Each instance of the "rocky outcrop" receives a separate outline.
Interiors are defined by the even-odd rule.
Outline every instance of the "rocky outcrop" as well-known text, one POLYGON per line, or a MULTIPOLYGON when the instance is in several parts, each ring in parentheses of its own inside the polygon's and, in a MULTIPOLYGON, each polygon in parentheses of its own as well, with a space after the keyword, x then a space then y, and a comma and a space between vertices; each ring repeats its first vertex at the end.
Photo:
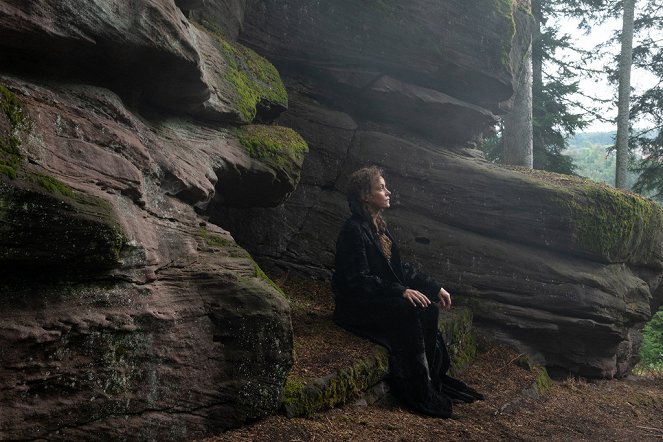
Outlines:
POLYGON ((274 412, 280 405, 283 386, 292 362, 292 332, 288 302, 245 251, 237 246, 230 234, 205 218, 199 211, 210 205, 272 206, 283 202, 297 185, 307 145, 293 129, 271 125, 272 119, 287 107, 286 91, 275 68, 265 59, 232 40, 232 34, 218 35, 182 13, 171 0, 113 2, 41 1, 30 3, 0 0, 0 222, 0 403, 0 439, 99 440, 184 440, 199 438, 274 412))
MULTIPOLYGON (((45 74, 52 78, 76 79, 83 82, 107 86, 129 98, 132 104, 151 103, 177 113, 185 113, 211 120, 236 123, 249 122, 264 109, 268 120, 287 107, 287 95, 273 66, 249 50, 234 42, 232 37, 236 32, 219 34, 217 30, 209 31, 193 17, 190 22, 172 0, 119 1, 110 6, 105 1, 55 0, 39 0, 31 3, 8 1, 0 2, 0 38, 3 42, 3 63, 6 68, 45 74)), ((228 2, 228 9, 240 10, 240 2, 228 2)))
POLYGON ((276 411, 292 359, 292 333, 287 303, 247 253, 235 244, 233 236, 265 262, 328 274, 333 260, 335 234, 346 212, 342 191, 346 175, 361 164, 376 163, 386 167, 388 183, 396 190, 389 221, 407 256, 414 256, 471 306, 485 328, 538 356, 549 365, 600 376, 622 375, 631 366, 641 324, 649 315, 650 294, 660 297, 661 268, 660 211, 644 200, 580 183, 566 183, 498 168, 483 161, 472 146, 509 105, 514 72, 518 71, 528 42, 529 15, 509 0, 366 2, 144 0, 140 1, 0 0, 0 8, 0 298, 0 439, 187 439, 199 437, 276 411))
MULTIPOLYGON (((275 197, 274 183, 285 183, 270 166, 251 157, 231 128, 209 127, 180 118, 140 117, 126 109, 117 94, 97 87, 54 84, 40 85, 6 77, 0 79, 29 121, 29 130, 9 129, 20 142, 14 158, 3 148, 3 162, 14 164, 13 174, 0 174, 0 258, 2 278, 0 333, 3 413, 0 418, 0 433, 5 439, 45 438, 132 437, 172 440, 204 435, 273 412, 279 405, 284 380, 292 361, 292 335, 287 301, 263 279, 261 271, 246 252, 235 245, 231 235, 196 215, 193 205, 204 206, 216 196, 215 186, 227 168, 255 175, 271 193, 271 199, 253 202, 272 204, 275 197)), ((295 167, 289 179, 297 179, 295 167)), ((258 186, 247 178, 246 186, 258 186)), ((286 155, 283 166, 293 160, 286 155)))
POLYGON ((348 213, 343 194, 345 176, 364 164, 377 164, 385 169, 392 194, 392 208, 386 215, 405 255, 430 271, 456 294, 456 302, 472 305, 479 327, 529 353, 553 369, 600 377, 624 376, 637 361, 641 327, 651 316, 651 308, 660 304, 660 284, 663 273, 663 213, 653 202, 585 181, 505 169, 485 162, 473 147, 478 136, 490 126, 495 114, 507 108, 512 90, 510 72, 517 72, 527 47, 528 12, 497 1, 500 13, 484 14, 488 2, 428 2, 420 0, 405 8, 390 2, 368 2, 354 9, 342 3, 328 6, 296 1, 288 2, 288 18, 276 2, 264 2, 247 11, 241 41, 277 62, 291 93, 290 110, 279 118, 279 124, 294 128, 308 140, 312 150, 304 164, 300 186, 283 206, 272 209, 222 210, 210 206, 210 216, 225 226, 266 265, 278 265, 327 276, 332 269, 335 235, 348 213), (407 33, 392 22, 407 16, 407 33), (374 7, 381 9, 380 19, 366 20, 374 7), (442 16, 446 25, 443 30, 429 24, 442 16), (474 44, 490 45, 490 57, 474 44))

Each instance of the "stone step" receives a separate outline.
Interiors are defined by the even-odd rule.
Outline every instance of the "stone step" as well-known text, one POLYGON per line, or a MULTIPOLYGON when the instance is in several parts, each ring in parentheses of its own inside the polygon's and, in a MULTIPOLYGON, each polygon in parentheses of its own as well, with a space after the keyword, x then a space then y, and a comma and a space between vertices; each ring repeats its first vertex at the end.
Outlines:
MULTIPOLYGON (((388 352, 383 346, 373 345, 367 353, 352 360, 345 365, 321 376, 311 377, 296 375, 289 376, 284 389, 283 406, 288 417, 308 415, 321 410, 334 407, 351 401, 363 396, 372 389, 372 397, 378 391, 384 392, 384 388, 374 388, 388 375, 388 352)), ((476 343, 472 328, 472 311, 466 307, 457 307, 451 310, 441 310, 439 328, 447 344, 452 361, 451 376, 459 375, 470 363, 476 354, 476 343)), ((299 338, 295 332, 295 348, 297 348, 299 338)), ((320 347, 319 352, 326 352, 326 347, 320 347)), ((326 317, 319 320, 331 320, 326 317)))

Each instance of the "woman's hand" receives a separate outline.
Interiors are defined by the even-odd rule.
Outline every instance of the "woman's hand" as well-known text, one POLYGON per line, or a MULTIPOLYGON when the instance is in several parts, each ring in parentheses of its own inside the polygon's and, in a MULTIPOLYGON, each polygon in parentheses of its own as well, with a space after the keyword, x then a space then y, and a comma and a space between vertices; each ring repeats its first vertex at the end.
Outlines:
POLYGON ((443 308, 448 309, 451 307, 452 303, 451 299, 451 295, 443 288, 440 288, 440 290, 438 294, 438 296, 440 300, 440 304, 443 308))
POLYGON ((403 298, 407 299, 413 306, 417 306, 426 307, 431 304, 431 301, 422 293, 416 290, 411 289, 407 289, 402 294, 403 298))

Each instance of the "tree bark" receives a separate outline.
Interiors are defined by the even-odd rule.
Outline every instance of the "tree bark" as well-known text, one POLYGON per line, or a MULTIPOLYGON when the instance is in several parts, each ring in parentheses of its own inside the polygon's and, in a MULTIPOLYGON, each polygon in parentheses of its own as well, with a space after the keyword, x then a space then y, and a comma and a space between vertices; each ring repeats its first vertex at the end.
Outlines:
POLYGON ((529 168, 533 168, 533 137, 532 114, 532 47, 531 44, 516 82, 515 94, 512 111, 504 117, 503 144, 504 142, 504 164, 521 166, 529 168))
MULTIPOLYGON (((541 6, 541 0, 532 0, 532 14, 535 20, 535 26, 533 27, 532 44, 532 93, 533 99, 540 99, 542 95, 543 85, 543 77, 542 73, 543 59, 543 53, 541 41, 541 25, 543 20, 541 6)), ((533 126, 533 152, 544 152, 545 148, 543 138, 540 130, 533 126)), ((533 125, 537 121, 542 121, 541 111, 540 106, 533 102, 533 125)))
POLYGON ((630 97, 630 88, 631 90, 630 78, 632 62, 632 48, 634 21, 634 10, 635 0, 624 0, 623 25, 621 37, 621 49, 619 65, 619 82, 618 105, 617 127, 616 144, 616 162, 615 187, 625 189, 627 186, 628 152, 630 97))

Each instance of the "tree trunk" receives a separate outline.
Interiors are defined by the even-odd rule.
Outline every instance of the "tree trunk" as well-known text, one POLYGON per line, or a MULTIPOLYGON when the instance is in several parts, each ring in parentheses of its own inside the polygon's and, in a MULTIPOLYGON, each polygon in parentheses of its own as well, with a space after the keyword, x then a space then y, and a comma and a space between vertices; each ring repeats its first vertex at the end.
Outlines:
POLYGON ((504 153, 504 163, 506 164, 526 167, 531 169, 533 166, 533 159, 532 92, 532 47, 531 44, 516 82, 515 94, 512 111, 504 117, 504 129, 503 133, 504 153))
POLYGON ((634 10, 635 0, 624 0, 623 26, 621 37, 621 49, 619 67, 619 82, 618 105, 616 146, 616 163, 615 186, 622 189, 626 188, 628 161, 629 117, 630 105, 630 77, 632 62, 632 48, 634 21, 634 10))
MULTIPOLYGON (((543 53, 541 41, 541 32, 540 30, 542 21, 541 0, 532 0, 532 14, 535 20, 535 24, 533 28, 532 43, 532 92, 533 100, 541 99, 543 88, 543 77, 542 73, 543 63, 543 53)), ((541 154, 545 151, 544 141, 541 132, 536 126, 536 122, 543 120, 540 103, 533 102, 533 137, 532 146, 533 152, 541 154)), ((538 168, 542 167, 539 164, 538 168)))

